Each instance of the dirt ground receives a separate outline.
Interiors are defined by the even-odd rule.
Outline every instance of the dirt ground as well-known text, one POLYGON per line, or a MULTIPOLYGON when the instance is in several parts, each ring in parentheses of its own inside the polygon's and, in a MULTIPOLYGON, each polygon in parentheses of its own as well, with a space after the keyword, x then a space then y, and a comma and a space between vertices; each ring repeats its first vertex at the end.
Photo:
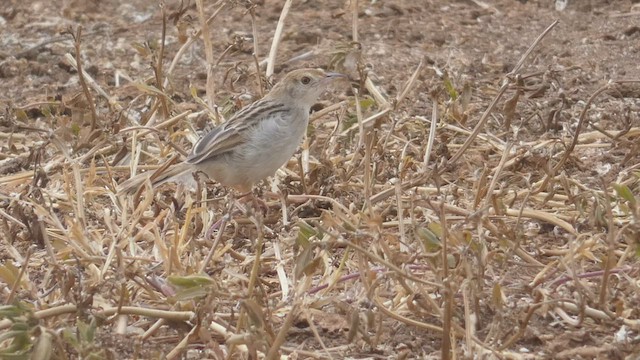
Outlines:
POLYGON ((202 27, 196 2, 136 0, 5 0, 0 9, 0 285, 0 357, 36 353, 39 359, 96 358, 119 359, 175 358, 406 359, 470 358, 487 359, 640 359, 639 221, 640 201, 640 2, 629 0, 570 0, 566 2, 545 0, 359 0, 356 19, 350 0, 293 1, 277 51, 273 79, 263 75, 284 1, 205 1, 203 17, 219 12, 207 27, 213 55, 209 71, 202 37, 180 50, 202 27), (234 193, 215 183, 194 191, 172 184, 123 198, 115 186, 128 178, 132 160, 139 170, 153 168, 189 150, 198 133, 256 99, 288 70, 315 66, 349 74, 355 88, 339 87, 322 98, 302 149, 271 182, 259 185, 256 196, 268 199, 269 212, 235 214, 208 238, 209 224, 226 216, 234 193), (79 46, 86 90, 68 56, 76 58, 73 37, 82 26, 79 46), (163 11, 166 19, 166 37, 162 45, 163 11), (134 147, 143 154, 131 160, 134 147))

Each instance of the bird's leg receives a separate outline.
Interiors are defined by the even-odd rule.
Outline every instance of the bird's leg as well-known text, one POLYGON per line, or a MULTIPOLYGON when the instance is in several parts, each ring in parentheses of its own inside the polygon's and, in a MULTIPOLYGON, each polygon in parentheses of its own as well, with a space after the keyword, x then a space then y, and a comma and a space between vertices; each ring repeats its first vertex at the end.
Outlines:
POLYGON ((263 216, 267 214, 269 209, 267 203, 263 200, 253 191, 242 192, 237 197, 232 193, 230 196, 229 208, 224 216, 211 225, 205 234, 205 239, 210 239, 212 236, 214 231, 218 230, 224 222, 228 221, 235 215, 239 213, 244 213, 250 216, 252 211, 256 209, 262 210, 262 214, 263 216), (251 200, 251 205, 247 206, 245 205, 251 200))
POLYGON ((211 239, 213 232, 224 226, 222 225, 228 221, 236 214, 242 210, 237 208, 233 193, 229 195, 230 199, 228 208, 225 214, 218 220, 209 227, 205 234, 205 239, 211 239))
MULTIPOLYGON (((267 215, 269 210, 267 203, 261 197, 261 193, 259 188, 255 188, 250 191, 244 193, 239 196, 238 197, 240 203, 246 203, 251 201, 251 206, 252 210, 261 209, 263 215, 267 215)), ((249 210, 249 207, 246 208, 249 210)))

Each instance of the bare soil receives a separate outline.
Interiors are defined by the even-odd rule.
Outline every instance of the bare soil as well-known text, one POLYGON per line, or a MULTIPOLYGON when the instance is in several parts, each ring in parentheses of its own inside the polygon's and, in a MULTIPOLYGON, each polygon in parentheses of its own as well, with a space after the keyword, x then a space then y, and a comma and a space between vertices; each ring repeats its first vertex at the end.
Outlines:
POLYGON ((201 36, 170 66, 182 47, 203 26, 195 3, 174 1, 117 0, 5 0, 0 9, 0 257, 0 301, 7 305, 0 313, 0 357, 33 353, 54 359, 83 358, 132 359, 162 358, 207 359, 253 359, 279 355, 302 359, 435 359, 444 357, 500 359, 640 359, 638 259, 640 239, 640 2, 628 0, 570 0, 563 10, 548 0, 398 0, 358 1, 356 22, 349 0, 294 1, 284 25, 272 79, 264 77, 266 62, 284 1, 207 1, 202 12, 206 18, 219 11, 206 32, 212 43, 213 60, 209 66, 201 36), (267 200, 269 210, 226 216, 236 194, 211 182, 194 191, 172 183, 134 196, 119 196, 115 187, 129 177, 132 161, 138 171, 155 167, 189 150, 197 134, 259 97, 288 70, 315 66, 347 73, 355 82, 323 97, 302 150, 271 181, 260 185, 255 194, 267 200), (66 54, 76 57, 73 37, 81 26, 80 62, 87 74, 87 91, 66 54), (210 238, 205 235, 212 222, 229 218, 210 238), (432 119, 438 121, 430 147, 432 119), (163 12, 167 33, 162 46, 163 12), (143 154, 131 159, 134 147, 143 154))

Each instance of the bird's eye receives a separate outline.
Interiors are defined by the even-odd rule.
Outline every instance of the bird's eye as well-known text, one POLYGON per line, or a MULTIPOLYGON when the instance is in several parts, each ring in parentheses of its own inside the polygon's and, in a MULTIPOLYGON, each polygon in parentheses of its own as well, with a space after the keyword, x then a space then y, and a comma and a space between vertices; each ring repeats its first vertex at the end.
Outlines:
POLYGON ((305 85, 309 84, 311 82, 311 78, 307 76, 303 76, 301 79, 301 83, 305 85))

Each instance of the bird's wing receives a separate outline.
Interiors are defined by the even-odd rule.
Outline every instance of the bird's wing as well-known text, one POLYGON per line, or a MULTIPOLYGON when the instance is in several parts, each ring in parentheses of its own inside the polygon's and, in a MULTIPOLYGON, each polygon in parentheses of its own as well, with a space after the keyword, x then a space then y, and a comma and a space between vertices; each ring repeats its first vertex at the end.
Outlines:
POLYGON ((202 137, 193 148, 190 154, 185 161, 186 163, 197 164, 222 154, 231 150, 236 146, 244 141, 241 131, 236 127, 228 126, 228 122, 213 129, 202 137))
POLYGON ((206 134, 198 141, 185 161, 186 163, 197 164, 213 158, 232 150, 243 143, 247 141, 246 133, 247 129, 258 125, 263 120, 268 118, 278 112, 282 112, 284 105, 279 103, 262 99, 242 109, 224 123, 216 127, 206 134))

